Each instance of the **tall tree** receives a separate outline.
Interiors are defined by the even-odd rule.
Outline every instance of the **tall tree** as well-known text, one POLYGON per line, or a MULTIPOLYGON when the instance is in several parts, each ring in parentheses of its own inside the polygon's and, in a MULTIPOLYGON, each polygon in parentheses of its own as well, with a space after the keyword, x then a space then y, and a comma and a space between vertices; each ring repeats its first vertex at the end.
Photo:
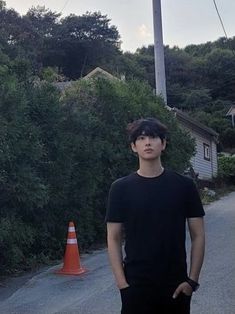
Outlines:
POLYGON ((19 38, 21 35, 21 18, 19 14, 13 9, 7 9, 4 1, 0 1, 0 47, 4 53, 11 57, 15 57, 18 53, 18 42, 19 38))
POLYGON ((234 55, 231 50, 225 49, 213 49, 210 53, 206 55, 206 61, 205 65, 207 73, 207 84, 208 88, 212 90, 212 97, 215 99, 221 98, 227 100, 235 100, 235 59, 234 55))
POLYGON ((32 8, 28 10, 27 15, 23 16, 23 20, 30 25, 31 33, 32 38, 28 39, 31 41, 27 44, 32 44, 32 40, 33 38, 34 44, 34 49, 36 57, 36 62, 39 69, 40 69, 44 66, 48 66, 49 65, 54 66, 58 60, 57 56, 59 48, 56 44, 56 36, 58 32, 60 14, 47 9, 43 6, 32 7, 32 8))
POLYGON ((63 73, 70 78, 79 78, 95 67, 105 65, 105 63, 110 61, 119 51, 118 45, 119 39, 119 35, 115 26, 110 25, 110 19, 108 19, 106 15, 102 15, 100 12, 90 13, 89 12, 81 16, 70 15, 62 20, 58 35, 58 41, 63 50, 64 54, 62 62, 63 73))

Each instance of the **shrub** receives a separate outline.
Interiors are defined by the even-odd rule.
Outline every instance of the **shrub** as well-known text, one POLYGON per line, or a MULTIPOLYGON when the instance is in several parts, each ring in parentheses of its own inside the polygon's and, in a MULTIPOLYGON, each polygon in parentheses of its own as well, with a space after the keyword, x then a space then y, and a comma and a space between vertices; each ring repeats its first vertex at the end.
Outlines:
POLYGON ((32 227, 25 223, 21 219, 14 217, 7 217, 5 218, 1 218, 0 223, 0 261, 1 259, 0 268, 0 272, 5 273, 15 272, 20 269, 26 269, 29 265, 29 261, 32 256, 30 253, 30 250, 34 242, 35 235, 35 231, 32 227))
POLYGON ((222 156, 218 158, 218 176, 226 181, 226 180, 230 181, 233 181, 235 177, 235 156, 222 156))
POLYGON ((40 261, 61 258, 64 251, 68 222, 73 220, 77 228, 79 245, 82 251, 94 244, 104 242, 105 236, 105 227, 104 220, 106 204, 109 187, 112 181, 135 170, 137 166, 137 159, 130 149, 125 132, 127 124, 137 118, 155 116, 168 126, 170 135, 167 149, 163 157, 165 165, 180 172, 187 168, 194 149, 194 144, 191 138, 179 127, 175 118, 164 106, 160 99, 156 98, 149 86, 138 81, 124 82, 117 80, 81 80, 65 92, 60 99, 58 93, 50 84, 22 85, 8 76, 8 80, 2 80, 0 91, 2 95, 0 106, 0 159, 1 163, 0 178, 0 215, 0 256, 1 260, 0 273, 23 269, 40 261))

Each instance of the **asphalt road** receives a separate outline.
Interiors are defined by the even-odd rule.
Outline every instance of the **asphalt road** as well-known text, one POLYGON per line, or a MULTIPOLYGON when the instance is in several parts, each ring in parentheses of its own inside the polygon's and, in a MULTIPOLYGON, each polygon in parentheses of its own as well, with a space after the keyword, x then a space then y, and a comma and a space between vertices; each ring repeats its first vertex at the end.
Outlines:
MULTIPOLYGON (((81 262, 88 269, 87 273, 80 276, 68 276, 58 275, 53 272, 60 267, 58 266, 44 270, 30 278, 23 278, 24 284, 19 284, 19 279, 11 281, 0 287, 0 314, 7 314, 120 314, 120 304, 119 293, 115 286, 113 277, 108 262, 106 250, 101 250, 82 257, 81 262)), ((201 287, 195 294, 192 299, 192 314, 235 314, 235 255, 234 251, 235 235, 235 191, 233 193, 210 205, 205 207, 206 213, 205 219, 207 239, 207 247, 204 266, 201 275, 201 287)))

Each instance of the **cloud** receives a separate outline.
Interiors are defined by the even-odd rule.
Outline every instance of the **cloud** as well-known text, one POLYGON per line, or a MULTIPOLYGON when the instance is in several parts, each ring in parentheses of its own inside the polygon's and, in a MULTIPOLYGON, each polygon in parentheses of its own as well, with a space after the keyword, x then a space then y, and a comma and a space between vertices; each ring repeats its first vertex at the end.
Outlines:
POLYGON ((138 27, 138 37, 143 38, 141 39, 148 38, 149 38, 153 36, 151 32, 150 32, 145 24, 142 24, 142 25, 138 27))

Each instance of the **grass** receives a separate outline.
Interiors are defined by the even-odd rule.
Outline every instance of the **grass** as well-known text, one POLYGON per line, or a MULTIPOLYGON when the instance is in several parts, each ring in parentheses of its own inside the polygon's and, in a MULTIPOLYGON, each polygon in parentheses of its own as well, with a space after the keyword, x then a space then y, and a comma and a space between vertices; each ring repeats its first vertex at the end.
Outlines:
POLYGON ((200 194, 203 205, 207 205, 210 204, 210 203, 220 199, 222 197, 234 191, 235 191, 235 185, 231 185, 227 186, 219 187, 212 189, 215 193, 215 195, 209 195, 207 190, 201 190, 200 194))

